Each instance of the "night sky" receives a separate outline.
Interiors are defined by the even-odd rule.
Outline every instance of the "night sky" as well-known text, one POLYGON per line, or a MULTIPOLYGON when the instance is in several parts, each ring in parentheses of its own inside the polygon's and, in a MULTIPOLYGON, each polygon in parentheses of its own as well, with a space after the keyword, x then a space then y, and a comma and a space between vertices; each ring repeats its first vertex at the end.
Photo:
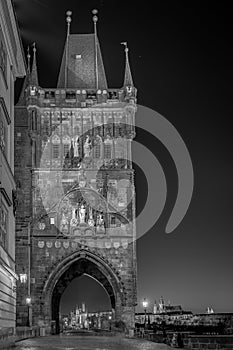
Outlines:
MULTIPOLYGON (((177 194, 177 175, 173 161, 163 145, 151 135, 138 129, 136 140, 150 149, 160 162, 166 175, 168 187, 168 196, 165 208, 160 218, 151 230, 137 241, 138 271, 138 310, 141 310, 141 301, 146 296, 150 302, 150 308, 161 295, 173 304, 181 304, 187 311, 204 312, 207 306, 213 307, 216 312, 233 311, 232 297, 233 293, 232 269, 233 265, 232 204, 232 184, 233 172, 231 148, 232 140, 230 121, 232 114, 232 24, 231 11, 224 2, 174 1, 161 1, 153 2, 153 10, 150 2, 118 1, 38 0, 14 0, 15 8, 25 51, 28 44, 37 43, 37 55, 40 86, 55 88, 57 80, 66 34, 65 10, 73 11, 71 33, 93 33, 93 27, 91 10, 96 7, 99 11, 98 32, 109 87, 121 87, 123 82, 124 66, 124 52, 120 42, 127 41, 130 49, 130 60, 134 83, 138 90, 138 103, 151 108, 163 115, 173 124, 182 137, 190 153, 194 170, 194 189, 192 201, 187 213, 180 225, 170 234, 165 234, 165 228, 177 194)), ((66 291, 63 298, 64 306, 68 308, 68 300, 73 300, 74 304, 84 301, 82 292, 77 292, 81 284, 87 291, 94 282, 84 278, 82 282, 73 282, 77 287, 66 291)), ((136 175, 137 207, 138 212, 143 208, 147 194, 146 178, 139 169, 136 175)), ((107 307, 106 293, 99 290, 100 285, 92 286, 94 304, 90 302, 91 308, 98 309, 98 304, 107 307)), ((22 83, 17 83, 17 94, 22 83)))

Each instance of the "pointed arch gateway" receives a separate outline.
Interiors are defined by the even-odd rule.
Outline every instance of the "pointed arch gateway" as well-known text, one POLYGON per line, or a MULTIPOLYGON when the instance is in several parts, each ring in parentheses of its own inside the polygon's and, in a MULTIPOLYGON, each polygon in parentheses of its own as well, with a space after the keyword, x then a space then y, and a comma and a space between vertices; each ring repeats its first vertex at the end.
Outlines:
POLYGON ((104 288, 109 296, 113 312, 114 317, 116 320, 121 319, 122 309, 125 303, 124 287, 117 274, 112 267, 101 257, 90 251, 82 248, 81 250, 71 254, 61 261, 60 261, 49 275, 45 283, 43 290, 44 310, 43 312, 48 325, 49 325, 52 320, 56 321, 56 333, 59 333, 59 309, 61 297, 67 287, 72 280, 85 274, 97 280, 104 288))

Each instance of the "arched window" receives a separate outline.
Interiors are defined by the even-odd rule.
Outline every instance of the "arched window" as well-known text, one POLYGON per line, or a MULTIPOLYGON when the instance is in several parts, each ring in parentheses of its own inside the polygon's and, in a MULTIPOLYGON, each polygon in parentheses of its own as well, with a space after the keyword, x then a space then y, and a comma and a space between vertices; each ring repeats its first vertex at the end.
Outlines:
POLYGON ((31 116, 32 130, 35 131, 37 130, 37 118, 36 111, 34 110, 32 110, 31 116))
POLYGON ((63 148, 63 157, 66 157, 68 154, 69 156, 69 154, 71 143, 70 137, 66 135, 67 136, 63 136, 62 140, 63 148))
POLYGON ((54 159, 58 159, 60 154, 60 145, 58 144, 53 144, 52 147, 52 158, 54 159))
POLYGON ((107 159, 111 159, 112 157, 112 142, 110 141, 105 141, 103 147, 104 145, 104 150, 103 148, 104 154, 104 158, 107 159))
POLYGON ((52 139, 52 158, 54 159, 58 159, 60 156, 60 139, 58 135, 54 135, 52 139))
POLYGON ((95 159, 97 159, 101 158, 101 150, 102 140, 100 136, 98 135, 96 135, 93 151, 93 155, 95 159))
POLYGON ((99 143, 95 145, 94 148, 94 158, 99 159, 101 156, 101 143, 100 145, 99 143))

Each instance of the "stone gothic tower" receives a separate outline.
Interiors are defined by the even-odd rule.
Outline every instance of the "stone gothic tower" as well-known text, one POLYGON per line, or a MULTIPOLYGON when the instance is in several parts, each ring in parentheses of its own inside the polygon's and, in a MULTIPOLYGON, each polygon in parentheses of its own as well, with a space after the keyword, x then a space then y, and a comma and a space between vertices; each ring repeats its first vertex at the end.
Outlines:
POLYGON ((122 88, 108 88, 99 42, 96 33, 96 13, 93 18, 95 27, 95 34, 71 34, 69 29, 71 18, 68 12, 68 32, 61 64, 57 87, 52 89, 45 89, 39 86, 36 59, 36 49, 34 44, 32 68, 30 70, 30 56, 28 52, 28 71, 19 101, 15 108, 15 173, 17 184, 18 203, 16 219, 16 258, 17 272, 19 276, 17 300, 17 325, 34 325, 45 326, 49 333, 52 320, 59 333, 59 308, 61 296, 65 289, 74 278, 86 274, 96 279, 108 293, 111 302, 114 320, 124 322, 128 328, 134 326, 134 316, 136 301, 136 270, 134 173, 131 160, 131 143, 135 135, 134 120, 136 109, 136 89, 133 84, 129 63, 127 44, 125 42, 125 75, 122 88))

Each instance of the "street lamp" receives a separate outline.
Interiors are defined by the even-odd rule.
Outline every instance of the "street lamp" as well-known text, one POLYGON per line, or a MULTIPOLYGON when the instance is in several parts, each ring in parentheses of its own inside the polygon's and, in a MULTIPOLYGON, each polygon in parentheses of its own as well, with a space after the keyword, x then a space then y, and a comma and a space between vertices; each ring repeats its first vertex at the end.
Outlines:
POLYGON ((111 324, 112 316, 110 314, 108 318, 109 318, 109 329, 111 332, 111 324))
POLYGON ((28 327, 31 327, 32 323, 32 315, 31 302, 31 298, 29 294, 26 298, 26 303, 28 307, 28 327))
POLYGON ((145 327, 146 325, 146 313, 148 305, 148 301, 146 299, 145 297, 142 303, 145 313, 145 327))

